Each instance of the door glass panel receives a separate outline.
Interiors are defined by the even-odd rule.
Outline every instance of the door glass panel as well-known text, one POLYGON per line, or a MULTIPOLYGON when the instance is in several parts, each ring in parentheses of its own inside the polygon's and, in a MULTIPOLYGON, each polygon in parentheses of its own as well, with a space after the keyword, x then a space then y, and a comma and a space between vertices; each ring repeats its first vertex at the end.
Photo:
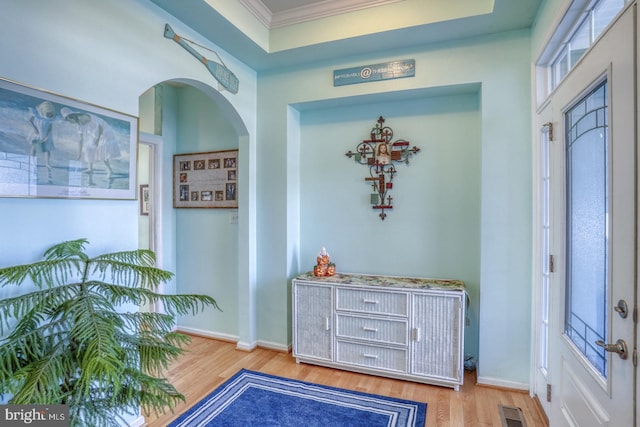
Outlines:
POLYGON ((607 342, 607 299, 609 263, 608 258, 608 199, 609 195, 607 113, 607 83, 604 82, 573 106, 565 115, 565 125, 567 189, 567 251, 565 333, 590 364, 602 375, 606 377, 606 359, 604 350, 594 344, 597 339, 607 342))

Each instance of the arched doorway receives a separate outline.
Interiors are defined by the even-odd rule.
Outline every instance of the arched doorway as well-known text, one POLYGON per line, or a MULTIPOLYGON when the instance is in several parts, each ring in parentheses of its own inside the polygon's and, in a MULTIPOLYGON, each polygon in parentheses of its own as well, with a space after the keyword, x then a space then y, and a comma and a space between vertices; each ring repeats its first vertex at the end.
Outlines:
POLYGON ((156 219, 155 233, 152 237, 163 263, 162 267, 175 273, 174 281, 165 287, 166 293, 207 293, 217 300, 223 311, 203 313, 196 317, 177 319, 178 330, 237 342, 241 349, 253 348, 256 341, 255 312, 255 235, 255 202, 251 195, 255 193, 255 168, 250 166, 254 160, 255 147, 246 125, 229 100, 217 90, 201 82, 185 79, 178 79, 159 83, 140 97, 140 127, 142 132, 141 143, 147 137, 160 140, 154 147, 157 163, 153 169, 155 188, 148 188, 155 199, 149 216, 156 219), (173 207, 173 154, 238 149, 238 209, 177 209, 173 207))

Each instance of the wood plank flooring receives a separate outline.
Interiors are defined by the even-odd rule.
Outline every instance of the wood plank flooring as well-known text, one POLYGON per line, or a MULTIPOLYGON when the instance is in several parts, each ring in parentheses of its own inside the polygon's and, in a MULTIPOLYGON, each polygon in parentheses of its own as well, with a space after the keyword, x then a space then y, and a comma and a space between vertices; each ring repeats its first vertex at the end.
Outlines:
POLYGON ((300 364, 288 353, 259 348, 251 352, 237 350, 235 344, 192 335, 192 343, 187 348, 188 352, 172 364, 167 374, 169 380, 186 398, 186 402, 175 408, 173 414, 169 412, 158 417, 153 414, 146 416, 148 427, 162 427, 212 391, 242 368, 279 376, 347 389, 423 402, 427 403, 426 427, 502 427, 498 404, 519 407, 523 411, 527 427, 546 427, 547 423, 534 401, 527 393, 523 392, 476 385, 474 372, 466 372, 464 384, 459 392, 448 388, 361 374, 304 364, 300 364))

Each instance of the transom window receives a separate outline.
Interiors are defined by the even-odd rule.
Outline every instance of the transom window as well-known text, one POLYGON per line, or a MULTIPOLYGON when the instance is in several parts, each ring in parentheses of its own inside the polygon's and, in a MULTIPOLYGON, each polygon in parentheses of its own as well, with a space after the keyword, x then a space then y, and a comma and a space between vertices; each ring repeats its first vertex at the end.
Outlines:
POLYGON ((539 60, 537 66, 537 78, 539 83, 538 98, 540 104, 562 81, 569 72, 615 18, 618 14, 631 0, 574 0, 568 10, 539 60))

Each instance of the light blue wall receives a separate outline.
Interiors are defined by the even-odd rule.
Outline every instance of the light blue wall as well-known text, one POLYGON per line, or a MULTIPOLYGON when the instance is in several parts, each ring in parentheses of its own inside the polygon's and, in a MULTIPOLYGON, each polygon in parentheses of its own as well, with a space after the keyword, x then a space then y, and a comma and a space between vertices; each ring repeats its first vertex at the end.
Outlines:
MULTIPOLYGON (((258 95, 259 122, 258 167, 258 267, 260 306, 258 314, 259 336, 266 341, 280 342, 290 339, 289 282, 293 276, 310 269, 319 246, 327 245, 340 270, 430 276, 458 276, 469 281, 472 301, 471 314, 477 318, 477 326, 471 325, 466 341, 472 351, 478 342, 479 378, 488 382, 500 381, 519 386, 528 384, 530 347, 531 243, 530 32, 521 31, 420 48, 286 70, 261 74, 258 95), (368 202, 357 197, 368 194, 355 164, 344 165, 344 153, 362 139, 380 114, 393 117, 390 123, 397 135, 413 140, 425 150, 417 156, 410 167, 399 170, 395 201, 396 207, 382 225, 366 207, 368 202), (332 70, 407 58, 416 59, 416 77, 339 87, 332 87, 332 70), (459 166, 472 167, 476 178, 471 188, 460 189, 473 178, 451 177, 446 182, 455 193, 438 200, 473 209, 459 217, 443 219, 444 210, 430 211, 429 197, 444 197, 428 174, 438 155, 444 164, 437 167, 451 174, 464 173, 459 166), (362 255, 385 226, 399 253, 388 256, 401 264, 381 262, 385 255, 362 255), (448 153, 444 144, 430 142, 427 126, 437 124, 442 111, 453 126, 449 136, 458 146, 448 153), (437 263, 434 257, 436 243, 424 240, 436 230, 454 239, 439 243, 446 246, 446 256, 437 263), (476 113, 461 113, 470 102, 468 94, 471 87, 479 93, 476 113), (460 257, 452 258, 456 246, 466 239, 472 244, 460 257), (456 165, 455 158, 472 141, 470 157, 456 165), (425 185, 423 195, 409 184, 415 175, 425 185), (318 123, 324 123, 331 138, 321 142, 318 123), (319 190, 325 180, 334 191, 322 196, 319 190), (453 230, 454 223, 472 220, 463 230, 453 230), (311 154, 327 162, 323 167, 308 158, 311 154), (404 201, 411 197, 424 197, 413 205, 404 201), (328 223, 340 231, 334 234, 326 229, 328 223), (446 103, 438 109, 439 96, 445 96, 446 103), (291 204, 299 204, 300 210, 292 209, 291 204), (407 106, 417 107, 413 115, 407 106), (469 141, 458 141, 469 134, 469 141), (334 148, 323 152, 324 145, 334 148)), ((435 135, 445 135, 447 130, 436 128, 435 135)))
POLYGON ((469 311, 470 325, 467 332, 466 352, 477 357, 477 336, 478 294, 480 278, 480 172, 481 134, 479 104, 479 92, 465 94, 369 104, 354 108, 349 106, 303 112, 301 122, 301 215, 301 269, 312 270, 319 248, 325 245, 340 272, 365 272, 379 274, 460 279, 465 281, 472 299, 469 311), (370 176, 368 166, 358 164, 344 155, 348 150, 355 151, 357 144, 368 137, 380 114, 386 119, 384 125, 393 128, 393 140, 404 139, 422 150, 410 159, 409 165, 397 164, 391 192, 394 207, 383 221, 371 207, 369 196, 373 191, 364 178, 370 176))
MULTIPOLYGON (((531 186, 530 87, 531 37, 527 30, 476 39, 367 56, 256 75, 254 71, 217 49, 242 82, 237 96, 223 92, 215 102, 233 125, 241 158, 240 177, 247 189, 241 196, 237 232, 237 271, 225 270, 225 281, 236 279, 238 288, 217 294, 227 315, 234 310, 235 321, 217 314, 192 325, 204 329, 218 321, 223 333, 237 334, 248 347, 256 343, 283 347, 290 343, 290 278, 309 269, 319 245, 327 245, 341 270, 457 277, 468 280, 473 307, 467 343, 471 349, 478 342, 479 379, 509 381, 515 384, 528 382, 530 343, 531 186), (382 113, 400 136, 414 141, 424 150, 398 175, 394 192, 396 207, 382 225, 358 197, 367 193, 357 166, 343 156, 382 113), (378 260, 344 248, 348 243, 355 248, 362 242, 341 237, 326 242, 316 227, 320 217, 341 230, 347 230, 354 221, 351 215, 360 216, 363 235, 374 236, 382 226, 389 227, 399 253, 388 254, 396 262, 380 265, 378 260), (332 87, 332 70, 405 58, 416 59, 416 77, 340 87, 332 87), (351 205, 349 212, 316 203, 306 191, 315 188, 323 165, 305 160, 319 136, 323 119, 328 130, 345 139, 323 155, 336 155, 327 167, 326 178, 334 187, 335 198, 351 205), (461 257, 436 259, 435 243, 427 238, 437 231, 447 235, 438 241, 450 255, 463 239, 472 243, 461 257), (467 176, 458 174, 456 159, 465 149, 470 143, 471 154, 461 162, 478 178, 469 189, 467 176), (445 184, 463 193, 445 194, 433 180, 434 169, 449 172, 445 184), (468 208, 461 217, 443 217, 442 202, 468 208), (450 133, 439 127, 438 118, 453 125, 450 133), (468 219, 463 231, 454 227, 468 219), (432 197, 440 209, 433 212, 432 197), (429 131, 441 138, 431 141, 429 131), (345 113, 340 117, 329 106, 345 113), (425 188, 411 187, 420 182, 425 188)), ((145 0, 69 1, 25 0, 3 3, 0 24, 5 37, 0 38, 0 76, 137 116, 140 94, 163 81, 178 80, 215 92, 216 83, 204 67, 176 44, 162 37, 162 27, 168 21, 177 33, 204 43, 196 34, 145 0)), ((3 266, 35 259, 53 242, 80 237, 89 237, 96 252, 137 247, 138 201, 14 199, 0 199, 0 258, 3 266)), ((222 227, 226 214, 194 213, 183 223, 171 200, 172 156, 181 147, 180 137, 189 131, 180 128, 180 91, 165 85, 162 160, 162 266, 192 283, 191 271, 179 271, 193 264, 178 233, 191 230, 190 218, 201 225, 209 223, 231 243, 234 226, 222 227)), ((198 248, 212 250, 211 257, 229 261, 228 256, 200 241, 198 248)), ((177 290, 175 280, 165 288, 170 292, 177 290)))
MULTIPOLYGON (((248 187, 240 201, 242 213, 236 228, 241 240, 234 248, 245 252, 237 255, 236 273, 225 273, 244 294, 246 307, 255 284, 255 258, 248 248, 255 245, 255 206, 249 199, 255 179, 249 171, 255 149, 256 109, 256 73, 222 50, 211 44, 146 0, 111 0, 107 2, 95 0, 25 0, 4 2, 0 14, 0 57, 0 76, 6 78, 135 116, 139 115, 139 97, 150 88, 163 82, 177 80, 189 83, 210 94, 224 110, 224 115, 236 130, 242 127, 243 133, 239 140, 243 151, 240 164, 243 183, 248 187), (217 51, 242 82, 238 94, 218 93, 216 82, 203 65, 175 43, 163 37, 164 23, 170 23, 176 32, 217 51)), ((90 253, 95 254, 110 251, 134 249, 138 244, 138 201, 0 198, 0 266, 30 262, 40 258, 45 248, 60 241, 86 237, 91 242, 90 253)), ((168 112, 163 130, 163 144, 160 148, 161 164, 161 201, 158 205, 161 216, 162 267, 181 276, 176 248, 178 244, 176 214, 172 206, 172 156, 176 151, 178 128, 177 110, 178 95, 168 88, 164 93, 168 112)), ((223 326, 230 330, 235 329, 238 317, 230 310, 235 319, 223 326)), ((165 286, 166 292, 176 292, 176 279, 165 286)), ((18 291, 5 288, 1 290, 0 297, 6 297, 18 291)), ((222 295, 223 300, 233 300, 232 296, 222 295)))
MULTIPOLYGON (((145 0, 116 0, 109 2, 74 0, 51 2, 43 0, 4 3, 0 21, 4 37, 0 38, 0 54, 8 60, 0 61, 0 76, 6 78, 133 115, 138 115, 139 97, 148 89, 161 82, 178 79, 206 84, 211 90, 218 85, 205 67, 175 43, 162 37, 164 24, 169 22, 177 32, 194 39, 199 38, 173 18, 145 0)), ((1 234, 0 259, 7 263, 36 258, 50 244, 65 239, 88 237, 94 245, 111 249, 136 247, 137 243, 137 201, 118 201, 35 199, 14 199, 0 198, 1 234), (48 212, 48 221, 43 221, 41 211, 48 212)), ((221 97, 228 97, 228 108, 234 108, 251 134, 255 134, 255 101, 256 73, 218 49, 242 82, 241 91, 235 96, 223 91, 221 97)), ((168 224, 163 235, 172 235, 171 174, 170 163, 164 169, 165 192, 163 212, 168 224)), ((175 256, 168 239, 165 243, 164 268, 175 270, 175 256)), ((170 161, 173 151, 171 133, 167 131, 168 145, 162 152, 164 161, 170 161)), ((166 129, 177 126, 174 118, 167 117, 166 129)))

